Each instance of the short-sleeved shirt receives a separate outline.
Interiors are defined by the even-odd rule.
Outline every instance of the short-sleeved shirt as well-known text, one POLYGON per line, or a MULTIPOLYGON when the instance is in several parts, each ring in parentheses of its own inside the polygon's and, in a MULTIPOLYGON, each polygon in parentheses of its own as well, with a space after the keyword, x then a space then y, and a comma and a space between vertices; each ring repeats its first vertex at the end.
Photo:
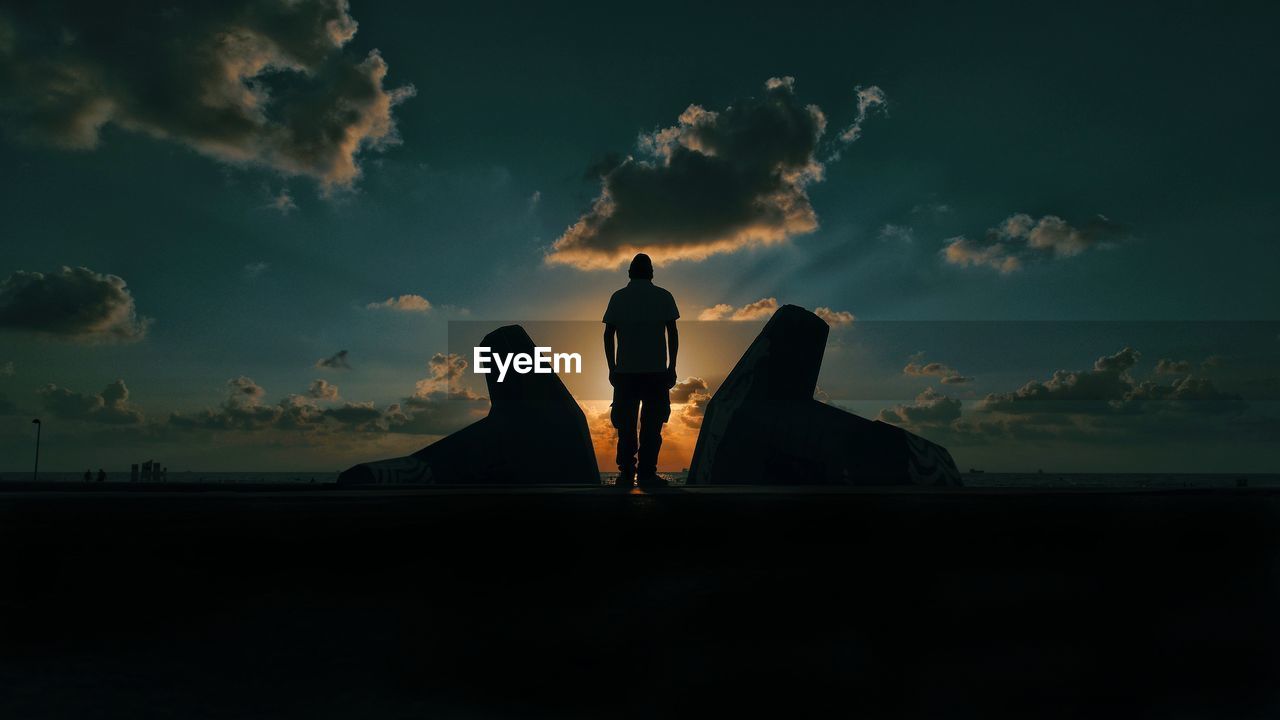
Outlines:
POLYGON ((660 372, 667 370, 666 324, 679 318, 679 312, 671 293, 646 279, 632 279, 627 286, 615 292, 610 300, 602 321, 617 328, 616 371, 622 373, 637 373, 660 372))

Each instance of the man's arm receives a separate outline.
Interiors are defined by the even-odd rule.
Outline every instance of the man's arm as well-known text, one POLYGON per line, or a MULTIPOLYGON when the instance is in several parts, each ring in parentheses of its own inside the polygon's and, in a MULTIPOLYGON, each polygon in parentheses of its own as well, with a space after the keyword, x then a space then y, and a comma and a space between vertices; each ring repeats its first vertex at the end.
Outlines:
POLYGON ((679 346, 679 339, 678 332, 675 320, 669 320, 666 325, 667 342, 669 359, 667 373, 670 386, 675 385, 677 358, 679 346))
POLYGON ((606 361, 608 367, 610 383, 613 384, 615 370, 616 366, 615 351, 616 325, 606 323, 603 338, 606 361))

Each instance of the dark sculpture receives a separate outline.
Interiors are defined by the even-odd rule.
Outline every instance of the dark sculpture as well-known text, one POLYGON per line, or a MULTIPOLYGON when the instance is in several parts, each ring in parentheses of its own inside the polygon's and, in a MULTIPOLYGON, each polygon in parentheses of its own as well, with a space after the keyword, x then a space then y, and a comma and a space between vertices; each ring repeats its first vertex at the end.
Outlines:
MULTIPOLYGON (((360 464, 341 473, 338 484, 601 484, 585 414, 556 374, 510 373, 499 383, 495 372, 485 375, 491 404, 488 416, 406 457, 360 464)), ((534 353, 534 343, 520 325, 507 325, 487 334, 482 342, 495 354, 534 353)))
POLYGON ((792 304, 779 308, 708 403, 689 471, 688 484, 829 485, 960 485, 960 474, 946 449, 900 428, 861 417, 813 399, 829 329, 820 317, 792 304))

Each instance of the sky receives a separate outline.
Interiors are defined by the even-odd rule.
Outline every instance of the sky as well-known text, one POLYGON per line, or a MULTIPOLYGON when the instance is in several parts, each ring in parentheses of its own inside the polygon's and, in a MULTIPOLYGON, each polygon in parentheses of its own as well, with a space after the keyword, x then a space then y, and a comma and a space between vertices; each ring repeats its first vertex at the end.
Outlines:
MULTIPOLYGON (((787 302, 817 311, 833 326, 817 397, 945 443, 961 466, 994 470, 1279 472, 1280 332, 1273 278, 1278 259, 1276 95, 1267 91, 1280 66, 1271 32, 1280 9, 1233 3, 1123 4, 700 4, 675 11, 645 5, 345 3, 334 0, 232 0, 223 4, 3 2, 0 15, 0 475, 26 471, 32 458, 32 417, 42 417, 47 469, 122 468, 153 457, 175 470, 335 471, 360 461, 408 453, 482 415, 488 404, 449 328, 525 323, 573 322, 573 342, 598 355, 599 317, 632 252, 649 252, 682 311, 683 340, 710 348, 684 362, 662 467, 686 467, 703 405, 771 310, 787 302), (728 322, 745 329, 712 344, 728 322)), ((607 385, 596 374, 569 383, 588 414, 602 467, 608 466, 607 385)))

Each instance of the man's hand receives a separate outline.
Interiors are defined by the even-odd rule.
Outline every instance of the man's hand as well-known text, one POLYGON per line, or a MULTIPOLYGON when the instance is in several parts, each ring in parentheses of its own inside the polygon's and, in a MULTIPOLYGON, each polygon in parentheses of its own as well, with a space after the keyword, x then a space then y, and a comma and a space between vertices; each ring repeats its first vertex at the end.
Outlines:
POLYGON ((675 367, 669 367, 666 372, 667 389, 673 388, 677 382, 677 377, 675 367))
POLYGON ((610 370, 608 375, 608 379, 611 386, 616 387, 616 378, 617 374, 616 370, 610 370))

